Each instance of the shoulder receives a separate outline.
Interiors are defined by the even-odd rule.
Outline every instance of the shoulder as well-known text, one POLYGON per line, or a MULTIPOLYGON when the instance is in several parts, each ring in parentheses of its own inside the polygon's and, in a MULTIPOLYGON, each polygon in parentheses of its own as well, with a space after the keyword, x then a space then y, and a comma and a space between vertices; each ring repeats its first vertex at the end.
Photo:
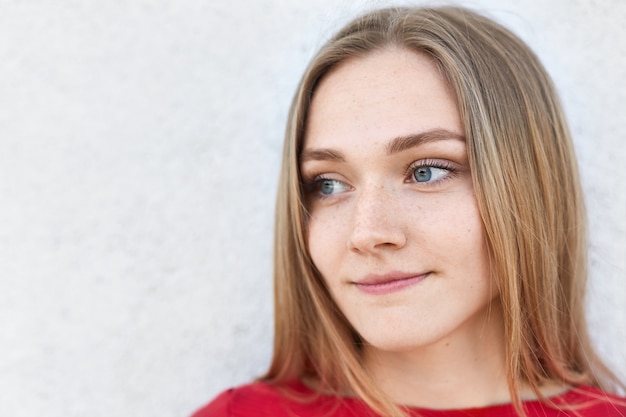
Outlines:
POLYGON ((263 382, 256 382, 229 389, 221 393, 205 406, 194 413, 191 417, 291 417, 295 415, 302 417, 316 417, 322 414, 330 416, 349 416, 354 414, 348 404, 333 397, 318 395, 298 381, 278 386, 263 382))
POLYGON ((565 393, 554 399, 555 404, 562 414, 558 415, 568 416, 593 417, 626 417, 626 399, 613 394, 607 393, 596 388, 587 386, 579 386, 571 389, 565 393))

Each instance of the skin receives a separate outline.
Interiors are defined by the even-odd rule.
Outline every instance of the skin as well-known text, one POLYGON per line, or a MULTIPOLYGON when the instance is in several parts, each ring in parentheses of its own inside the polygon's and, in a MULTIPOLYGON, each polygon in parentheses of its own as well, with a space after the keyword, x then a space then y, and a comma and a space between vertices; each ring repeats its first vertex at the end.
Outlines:
POLYGON ((346 61, 325 77, 317 88, 310 108, 300 166, 307 190, 307 203, 310 214, 308 225, 308 249, 335 302, 365 342, 364 365, 387 395, 398 404, 431 408, 454 408, 475 407, 510 401, 505 378, 502 312, 494 279, 490 274, 483 227, 475 198, 460 117, 455 101, 443 78, 428 57, 403 49, 389 48, 346 61))

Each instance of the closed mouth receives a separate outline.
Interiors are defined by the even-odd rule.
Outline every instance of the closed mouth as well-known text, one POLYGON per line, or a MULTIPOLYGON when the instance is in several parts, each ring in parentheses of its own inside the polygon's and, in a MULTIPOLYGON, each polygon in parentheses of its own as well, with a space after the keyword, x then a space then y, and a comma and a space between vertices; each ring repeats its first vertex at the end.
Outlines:
POLYGON ((412 274, 400 273, 393 273, 382 275, 370 275, 354 283, 357 288, 362 291, 369 294, 384 294, 399 291, 422 281, 431 273, 427 272, 425 273, 412 274))

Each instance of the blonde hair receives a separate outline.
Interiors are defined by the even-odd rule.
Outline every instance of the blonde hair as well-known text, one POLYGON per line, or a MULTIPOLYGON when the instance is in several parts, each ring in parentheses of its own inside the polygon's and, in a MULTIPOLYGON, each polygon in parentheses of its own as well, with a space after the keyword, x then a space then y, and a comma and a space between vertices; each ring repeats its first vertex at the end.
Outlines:
POLYGON ((507 377, 513 403, 520 414, 524 414, 518 392, 520 380, 530 385, 542 400, 540 388, 545 383, 587 384, 607 390, 615 389, 620 383, 594 352, 588 336, 584 312, 584 298, 586 275, 586 239, 584 205, 573 148, 567 126, 552 83, 536 56, 520 39, 498 24, 480 15, 462 8, 439 8, 392 8, 373 11, 351 22, 334 36, 313 59, 305 73, 292 103, 286 134, 277 202, 275 232, 275 335, 273 360, 264 380, 276 383, 309 376, 318 380, 320 390, 338 395, 349 392, 361 398, 376 411, 386 415, 402 415, 401 410, 389 401, 363 369, 360 358, 362 341, 333 301, 307 250, 306 239, 307 216, 300 181, 298 158, 302 148, 309 106, 316 87, 325 74, 344 61, 388 47, 400 47, 431 56, 455 95, 463 124, 475 192, 486 233, 488 247, 504 310, 507 377))

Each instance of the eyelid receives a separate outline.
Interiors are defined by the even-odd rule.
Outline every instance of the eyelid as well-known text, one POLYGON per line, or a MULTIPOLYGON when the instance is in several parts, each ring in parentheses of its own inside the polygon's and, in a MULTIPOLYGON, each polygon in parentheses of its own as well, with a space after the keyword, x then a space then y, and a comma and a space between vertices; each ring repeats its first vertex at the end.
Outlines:
POLYGON ((411 162, 405 166, 404 175, 408 176, 417 168, 426 166, 447 169, 451 169, 452 165, 452 162, 446 160, 427 158, 423 159, 416 160, 411 162))
POLYGON ((333 173, 323 172, 322 173, 305 175, 301 174, 302 179, 301 184, 304 193, 319 200, 335 196, 351 190, 353 188, 343 179, 337 178, 333 173), (344 190, 331 194, 322 194, 319 188, 323 181, 332 181, 343 184, 344 190))
POLYGON ((406 166, 404 176, 407 182, 419 184, 424 187, 436 185, 443 181, 450 179, 461 169, 457 164, 449 160, 435 159, 425 159, 414 161, 406 166), (435 181, 426 183, 418 183, 413 177, 415 170, 422 167, 429 167, 446 170, 449 173, 444 177, 435 181))

